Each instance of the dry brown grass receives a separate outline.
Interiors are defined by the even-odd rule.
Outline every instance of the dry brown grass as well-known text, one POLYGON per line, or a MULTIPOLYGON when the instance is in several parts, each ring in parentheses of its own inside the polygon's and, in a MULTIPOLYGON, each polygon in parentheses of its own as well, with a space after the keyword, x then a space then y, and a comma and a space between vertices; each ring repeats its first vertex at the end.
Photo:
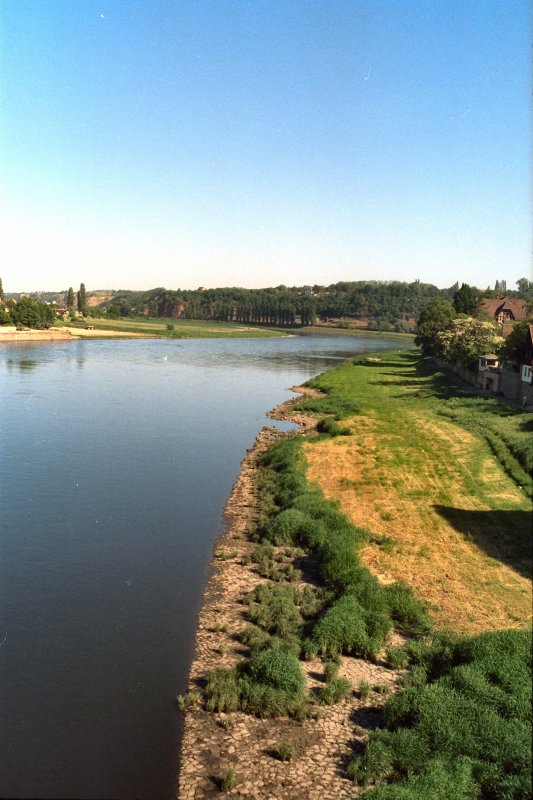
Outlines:
POLYGON ((519 571, 492 557, 462 534, 434 508, 440 505, 476 512, 490 511, 490 506, 480 498, 488 498, 508 508, 510 503, 523 506, 523 497, 493 457, 485 458, 480 469, 475 464, 472 456, 478 446, 475 437, 467 431, 439 418, 409 410, 392 429, 375 417, 359 416, 350 421, 355 433, 350 438, 322 440, 305 446, 309 479, 319 484, 326 497, 339 499, 343 510, 355 524, 368 530, 375 537, 389 537, 386 546, 370 543, 361 552, 362 561, 383 581, 406 580, 431 606, 434 623, 467 633, 521 626, 531 621, 531 581, 519 571))

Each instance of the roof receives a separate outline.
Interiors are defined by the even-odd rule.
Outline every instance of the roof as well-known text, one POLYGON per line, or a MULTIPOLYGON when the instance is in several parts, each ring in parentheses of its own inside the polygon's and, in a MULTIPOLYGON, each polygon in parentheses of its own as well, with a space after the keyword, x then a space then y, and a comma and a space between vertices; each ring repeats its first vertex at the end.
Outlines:
POLYGON ((497 317, 502 312, 507 310, 511 312, 515 320, 522 320, 526 319, 526 302, 523 300, 518 298, 514 299, 504 298, 483 298, 481 301, 481 306, 486 309, 488 313, 495 317, 497 317))

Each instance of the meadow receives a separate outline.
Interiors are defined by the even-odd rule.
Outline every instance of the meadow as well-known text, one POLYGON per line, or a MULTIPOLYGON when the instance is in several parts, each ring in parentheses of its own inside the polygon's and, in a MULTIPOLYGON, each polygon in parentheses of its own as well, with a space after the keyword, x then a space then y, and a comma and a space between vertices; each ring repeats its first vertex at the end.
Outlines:
POLYGON ((248 326, 235 323, 228 323, 215 321, 150 318, 143 318, 106 319, 89 317, 73 323, 69 323, 69 327, 83 329, 88 325, 94 326, 95 331, 115 331, 125 334, 140 334, 159 337, 170 338, 234 338, 277 337, 287 335, 283 331, 271 328, 262 328, 258 326, 248 326))

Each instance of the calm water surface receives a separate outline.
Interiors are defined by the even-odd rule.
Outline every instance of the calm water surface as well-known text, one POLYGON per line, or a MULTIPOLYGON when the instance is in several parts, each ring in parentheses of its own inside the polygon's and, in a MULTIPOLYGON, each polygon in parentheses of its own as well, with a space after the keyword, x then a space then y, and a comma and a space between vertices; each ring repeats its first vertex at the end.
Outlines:
POLYGON ((127 340, 0 346, 0 529, 0 797, 141 800, 169 800, 175 796, 180 727, 174 696, 185 688, 194 642, 195 624, 215 539, 219 533, 223 508, 245 451, 266 422, 265 413, 291 395, 288 389, 357 352, 398 346, 391 341, 345 337, 304 337, 256 340, 127 340))

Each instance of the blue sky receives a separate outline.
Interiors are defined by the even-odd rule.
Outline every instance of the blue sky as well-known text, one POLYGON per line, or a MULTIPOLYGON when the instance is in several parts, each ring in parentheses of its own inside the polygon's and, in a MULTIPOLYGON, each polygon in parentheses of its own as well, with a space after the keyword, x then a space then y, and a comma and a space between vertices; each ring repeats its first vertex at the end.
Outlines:
POLYGON ((1 7, 0 199, 2 204, 1 275, 5 291, 59 290, 85 282, 87 288, 126 288, 327 284, 342 280, 420 280, 444 287, 461 280, 484 288, 503 278, 511 288, 519 277, 530 276, 532 243, 529 148, 531 139, 530 92, 531 4, 525 0, 283 0, 3 0, 1 7))

